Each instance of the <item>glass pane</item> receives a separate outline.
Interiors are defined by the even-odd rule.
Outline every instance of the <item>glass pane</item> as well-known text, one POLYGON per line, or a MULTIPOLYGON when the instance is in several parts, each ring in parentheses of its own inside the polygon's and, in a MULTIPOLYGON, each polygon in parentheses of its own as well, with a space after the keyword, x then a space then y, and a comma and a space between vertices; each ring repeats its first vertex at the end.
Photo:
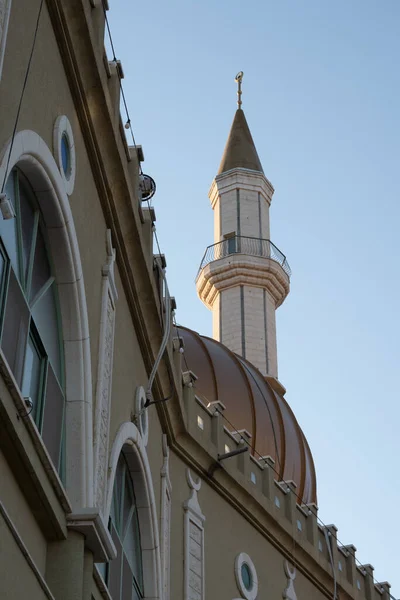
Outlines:
POLYGON ((250 591, 252 588, 252 575, 249 567, 247 563, 243 563, 241 567, 241 576, 243 584, 246 589, 250 591))
POLYGON ((37 237, 36 244, 32 278, 30 298, 31 303, 38 293, 51 276, 51 271, 47 255, 46 245, 41 231, 39 229, 37 237))
POLYGON ((70 152, 69 141, 67 135, 64 133, 61 140, 61 154, 63 170, 65 175, 68 180, 70 176, 71 165, 70 164, 70 152))
POLYGON ((23 260, 25 277, 26 277, 29 262, 29 258, 32 242, 32 236, 34 228, 34 211, 32 207, 31 196, 31 191, 21 175, 19 178, 19 189, 20 209, 21 221, 22 243, 23 260))
POLYGON ((10 275, 4 319, 4 325, 1 344, 4 353, 8 363, 17 381, 18 385, 21 385, 25 350, 29 326, 29 310, 27 306, 21 289, 14 273, 13 269, 10 269, 10 275))
POLYGON ((63 427, 64 408, 65 404, 63 393, 57 381, 50 363, 48 369, 45 400, 42 434, 43 439, 54 465, 58 469, 59 465, 63 427))
POLYGON ((104 581, 106 581, 107 575, 107 563, 96 563, 97 569, 104 581))
POLYGON ((131 570, 128 562, 126 556, 124 556, 123 559, 122 587, 122 593, 121 600, 132 600, 133 592, 133 578, 131 570))
POLYGON ((3 296, 4 288, 4 280, 6 272, 6 260, 0 248, 0 300, 3 296))
POLYGON ((117 557, 113 560, 109 562, 109 569, 108 588, 113 600, 120 600, 121 588, 121 577, 122 555, 122 548, 119 539, 118 535, 112 523, 111 525, 111 536, 116 548, 117 552, 117 557))
POLYGON ((125 489, 123 507, 122 530, 123 536, 127 535, 126 534, 127 528, 129 528, 132 522, 133 510, 135 506, 135 500, 132 487, 131 478, 128 471, 128 467, 126 467, 125 482, 125 489))
MULTIPOLYGON (((11 263, 13 266, 16 273, 18 273, 17 242, 16 223, 16 218, 5 220, 0 214, 0 235, 3 241, 5 247, 10 258, 11 263)), ((15 210, 15 173, 12 173, 9 177, 6 185, 5 190, 9 199, 12 203, 15 210)))
POLYGON ((61 345, 58 314, 57 311, 55 293, 56 293, 55 284, 53 283, 40 300, 34 306, 32 313, 33 319, 40 335, 41 340, 45 348, 58 379, 61 383, 61 345))
POLYGON ((135 508, 132 518, 130 526, 127 530, 124 541, 124 550, 134 575, 140 587, 142 587, 142 571, 141 550, 139 526, 137 511, 135 508))
POLYGON ((22 383, 22 394, 24 398, 30 397, 33 403, 33 409, 32 413, 36 421, 38 420, 37 410, 39 406, 42 384, 42 379, 44 363, 44 358, 31 334, 28 340, 25 357, 25 362, 22 383))

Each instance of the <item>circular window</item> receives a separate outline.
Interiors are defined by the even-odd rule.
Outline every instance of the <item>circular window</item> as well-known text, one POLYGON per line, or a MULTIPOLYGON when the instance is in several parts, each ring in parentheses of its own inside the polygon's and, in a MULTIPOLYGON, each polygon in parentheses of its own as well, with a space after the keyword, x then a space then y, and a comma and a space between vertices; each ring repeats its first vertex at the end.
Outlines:
POLYGON ((235 575, 238 588, 243 598, 247 600, 255 600, 258 592, 258 579, 254 564, 249 556, 245 553, 241 553, 236 557, 235 564, 235 575))
POLYGON ((58 166, 65 188, 66 194, 71 195, 74 188, 76 166, 75 149, 72 128, 68 118, 64 115, 57 118, 54 128, 53 135, 53 142, 54 154, 57 160, 58 166))
POLYGON ((244 585, 246 589, 250 591, 252 588, 252 577, 250 569, 247 563, 243 563, 241 569, 241 577, 244 585))
POLYGON ((70 179, 71 171, 71 162, 70 147, 68 137, 66 133, 63 133, 61 140, 61 155, 62 167, 65 175, 68 181, 70 179))

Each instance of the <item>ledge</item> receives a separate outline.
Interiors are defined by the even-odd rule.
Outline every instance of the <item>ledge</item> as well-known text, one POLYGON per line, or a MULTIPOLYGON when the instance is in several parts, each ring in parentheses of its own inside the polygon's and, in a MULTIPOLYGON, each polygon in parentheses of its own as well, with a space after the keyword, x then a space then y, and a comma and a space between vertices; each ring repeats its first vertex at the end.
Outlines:
POLYGON ((0 422, 2 430, 1 437, 1 448, 7 461, 12 469, 16 477, 19 476, 24 483, 22 490, 34 514, 43 533, 48 541, 65 539, 67 535, 65 520, 65 513, 69 513, 72 509, 65 491, 31 415, 27 414, 27 409, 15 380, 2 351, 0 349, 0 422))
POLYGON ((79 532, 85 536, 85 548, 89 549, 93 554, 94 562, 107 562, 116 558, 117 554, 114 544, 108 531, 97 509, 95 508, 87 508, 78 513, 72 513, 67 516, 67 525, 68 529, 79 532))

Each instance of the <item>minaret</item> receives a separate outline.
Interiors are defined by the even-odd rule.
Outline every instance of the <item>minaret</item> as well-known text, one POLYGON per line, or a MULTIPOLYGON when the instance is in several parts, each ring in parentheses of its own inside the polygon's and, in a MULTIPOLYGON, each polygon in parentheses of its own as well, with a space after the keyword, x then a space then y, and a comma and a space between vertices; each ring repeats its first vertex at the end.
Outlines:
POLYGON ((289 294, 290 269, 285 257, 270 240, 269 210, 274 189, 264 174, 241 104, 241 84, 243 72, 236 77, 238 85, 238 108, 235 114, 218 173, 211 186, 209 196, 214 213, 214 244, 207 248, 196 280, 197 291, 200 298, 213 314, 213 337, 255 365, 265 375, 278 378, 275 310, 289 294))

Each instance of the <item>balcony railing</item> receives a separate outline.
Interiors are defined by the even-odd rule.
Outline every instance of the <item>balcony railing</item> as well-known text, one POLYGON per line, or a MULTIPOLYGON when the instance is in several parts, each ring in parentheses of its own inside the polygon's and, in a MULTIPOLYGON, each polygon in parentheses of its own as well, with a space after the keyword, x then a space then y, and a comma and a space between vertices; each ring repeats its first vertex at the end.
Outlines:
POLYGON ((242 254, 268 258, 280 264, 290 279, 291 274, 291 270, 284 254, 269 240, 250 237, 238 236, 232 236, 212 245, 208 246, 202 259, 196 279, 197 279, 201 270, 207 265, 212 262, 226 257, 233 254, 242 254))

